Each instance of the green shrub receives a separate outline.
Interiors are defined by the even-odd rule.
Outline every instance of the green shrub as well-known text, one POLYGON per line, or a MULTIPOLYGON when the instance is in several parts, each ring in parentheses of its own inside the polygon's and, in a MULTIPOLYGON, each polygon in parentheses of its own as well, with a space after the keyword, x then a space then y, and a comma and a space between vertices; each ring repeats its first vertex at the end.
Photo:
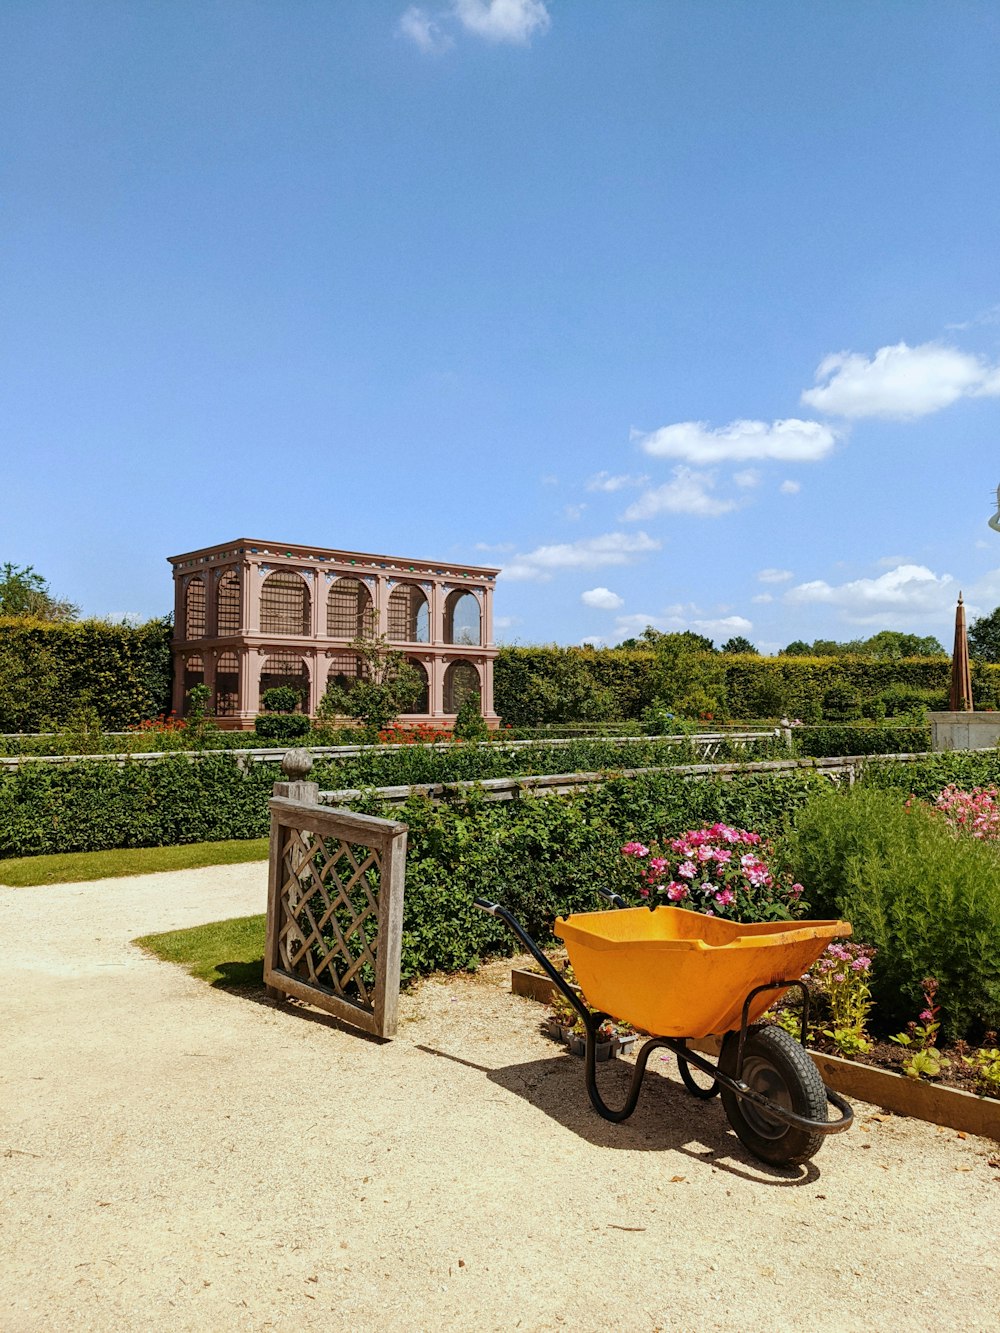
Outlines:
POLYGON ((261 697, 262 704, 269 712, 291 714, 299 707, 302 701, 301 691, 291 686, 285 685, 268 688, 264 691, 261 697))
POLYGON ((931 729, 925 725, 892 726, 888 725, 830 724, 796 728, 793 734, 797 750, 802 756, 815 758, 840 756, 921 753, 931 749, 931 729))
POLYGON ((1000 855, 994 846, 952 832, 944 822, 916 802, 908 809, 898 794, 857 785, 849 792, 826 792, 797 812, 793 829, 781 846, 785 868, 804 884, 815 917, 839 917, 852 922, 856 939, 874 945, 879 952, 872 980, 877 1025, 883 1033, 900 1030, 922 1007, 922 981, 929 976, 938 979, 943 1030, 949 1038, 964 1038, 1000 1024, 1000 855))
POLYGON ((67 623, 0 618, 0 732, 39 731, 44 718, 61 725, 75 711, 89 706, 96 710, 105 729, 119 731, 170 709, 172 625, 168 619, 153 620, 137 627, 91 620, 67 623))
POLYGON ((254 725, 255 735, 268 739, 288 739, 302 737, 310 732, 311 726, 308 716, 287 712, 276 712, 257 716, 254 725))
POLYGON ((490 732, 482 713, 478 693, 469 693, 461 700, 456 717, 453 729, 454 736, 463 741, 478 741, 488 739, 490 732))

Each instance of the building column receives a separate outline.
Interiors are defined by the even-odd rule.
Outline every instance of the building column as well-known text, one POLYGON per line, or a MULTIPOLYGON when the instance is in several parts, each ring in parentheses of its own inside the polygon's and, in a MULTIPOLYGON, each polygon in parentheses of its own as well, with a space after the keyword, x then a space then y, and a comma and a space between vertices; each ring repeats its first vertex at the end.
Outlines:
POLYGON ((384 573, 376 573, 375 582, 374 598, 376 606, 376 619, 375 632, 376 636, 384 636, 388 634, 388 600, 390 591, 387 585, 388 581, 384 573))
POLYGON ((262 581, 259 574, 260 560, 252 559, 243 562, 242 568, 243 574, 243 622, 246 633, 260 633, 260 597, 262 581))
POLYGON ((493 597, 493 589, 486 586, 483 590, 482 643, 484 647, 492 648, 494 644, 493 609, 492 601, 493 597))
POLYGON ((493 699, 493 658, 487 658, 477 664, 480 670, 481 686, 481 710, 484 717, 488 721, 493 722, 497 721, 493 699))
POLYGON ((432 645, 444 643, 444 608, 446 597, 443 585, 437 578, 431 581, 430 594, 428 598, 429 624, 429 641, 432 645))
POLYGON ((435 654, 429 663, 427 663, 429 680, 429 704, 431 718, 440 719, 444 713, 443 701, 444 683, 444 676, 448 665, 442 656, 435 654))

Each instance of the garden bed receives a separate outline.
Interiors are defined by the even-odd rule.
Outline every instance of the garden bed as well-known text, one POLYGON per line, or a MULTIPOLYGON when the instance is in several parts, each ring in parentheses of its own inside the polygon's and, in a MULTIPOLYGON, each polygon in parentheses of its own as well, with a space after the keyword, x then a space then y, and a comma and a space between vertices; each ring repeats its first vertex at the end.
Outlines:
MULTIPOLYGON (((887 1042, 876 1042, 868 1056, 849 1060, 820 1048, 810 1049, 810 1054, 827 1086, 847 1096, 853 1096, 891 1111, 955 1129, 1000 1140, 1000 1099, 973 1091, 975 1083, 970 1073, 967 1079, 956 1052, 952 1053, 953 1064, 934 1082, 908 1077, 900 1070, 906 1051, 887 1042), (955 1070, 954 1078, 947 1077, 951 1070, 955 1070)), ((512 993, 550 1004, 554 990, 551 980, 534 969, 513 968, 511 974, 512 993)), ((690 1044, 693 1048, 713 1056, 718 1054, 718 1040, 710 1038, 690 1044)))

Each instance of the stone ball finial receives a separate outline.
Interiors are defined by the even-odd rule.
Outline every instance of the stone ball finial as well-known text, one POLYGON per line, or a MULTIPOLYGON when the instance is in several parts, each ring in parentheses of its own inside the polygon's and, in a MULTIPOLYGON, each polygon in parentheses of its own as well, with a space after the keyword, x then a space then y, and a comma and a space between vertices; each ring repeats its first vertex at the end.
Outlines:
POLYGON ((282 760, 281 769, 289 781, 301 781, 305 779, 313 767, 312 757, 306 749, 298 748, 287 751, 282 760))

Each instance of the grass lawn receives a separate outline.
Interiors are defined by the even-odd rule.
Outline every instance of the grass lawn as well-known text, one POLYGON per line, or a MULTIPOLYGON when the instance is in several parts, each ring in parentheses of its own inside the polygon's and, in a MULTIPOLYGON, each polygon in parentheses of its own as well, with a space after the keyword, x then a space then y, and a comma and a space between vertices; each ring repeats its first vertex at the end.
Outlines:
POLYGON ((268 839, 235 840, 161 847, 58 854, 0 860, 0 884, 16 887, 25 887, 86 881, 140 874, 266 860, 268 855, 268 839))
POLYGON ((216 986, 227 987, 262 986, 266 917, 262 914, 216 922, 185 929, 141 937, 132 942, 163 960, 183 965, 194 976, 216 986))

